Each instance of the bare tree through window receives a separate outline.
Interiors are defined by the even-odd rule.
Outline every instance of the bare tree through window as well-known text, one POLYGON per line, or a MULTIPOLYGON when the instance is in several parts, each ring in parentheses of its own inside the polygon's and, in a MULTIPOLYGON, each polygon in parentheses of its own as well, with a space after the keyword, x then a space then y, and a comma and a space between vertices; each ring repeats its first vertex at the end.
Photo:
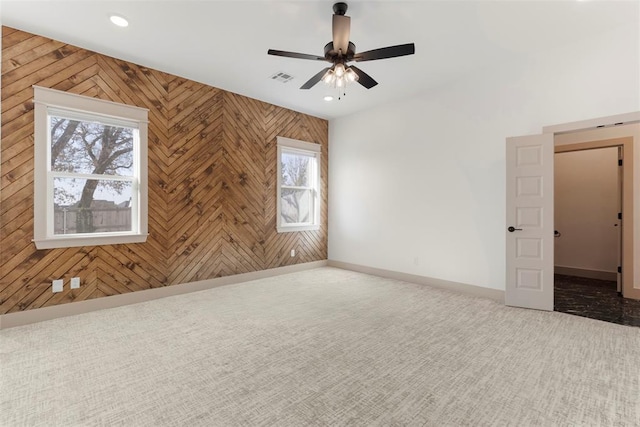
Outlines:
POLYGON ((308 156, 288 153, 283 153, 281 157, 281 214, 282 218, 285 223, 309 223, 313 210, 313 189, 311 181, 311 170, 313 158, 308 156))
POLYGON ((54 213, 56 217, 62 216, 60 227, 56 226, 55 234, 88 233, 107 231, 131 231, 130 203, 132 190, 134 133, 135 129, 54 116, 50 116, 51 168, 52 172, 63 172, 54 178, 54 213), (93 179, 97 175, 102 177, 93 179))

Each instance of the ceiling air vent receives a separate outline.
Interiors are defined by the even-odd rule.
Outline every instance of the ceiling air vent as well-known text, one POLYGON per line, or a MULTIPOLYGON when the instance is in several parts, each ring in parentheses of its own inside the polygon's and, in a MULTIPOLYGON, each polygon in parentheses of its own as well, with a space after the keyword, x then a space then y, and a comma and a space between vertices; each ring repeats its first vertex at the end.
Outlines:
POLYGON ((292 80, 293 80, 294 77, 284 72, 278 72, 270 77, 272 80, 277 81, 282 83, 286 83, 292 80))

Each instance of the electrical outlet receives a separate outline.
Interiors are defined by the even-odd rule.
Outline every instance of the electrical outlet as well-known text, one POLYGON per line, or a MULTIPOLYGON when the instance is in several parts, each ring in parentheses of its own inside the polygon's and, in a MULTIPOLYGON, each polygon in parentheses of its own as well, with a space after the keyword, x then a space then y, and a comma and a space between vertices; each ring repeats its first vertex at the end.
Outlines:
POLYGON ((72 279, 71 277, 70 288, 72 289, 76 289, 80 288, 80 278, 78 277, 73 277, 72 279))
POLYGON ((58 280, 53 280, 52 285, 52 291, 55 293, 64 291, 63 290, 63 280, 61 279, 56 279, 58 280))
POLYGON ((295 257, 295 249, 292 249, 290 253, 291 258, 292 257, 295 257))

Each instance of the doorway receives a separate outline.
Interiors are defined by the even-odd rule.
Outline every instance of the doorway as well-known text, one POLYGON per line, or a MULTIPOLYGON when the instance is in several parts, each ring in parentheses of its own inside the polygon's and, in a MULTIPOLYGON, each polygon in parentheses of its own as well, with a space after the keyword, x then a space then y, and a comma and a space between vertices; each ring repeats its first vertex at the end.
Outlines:
POLYGON ((622 287, 626 298, 640 300, 640 259, 633 256, 640 251, 640 213, 640 195, 637 190, 640 174, 640 127, 640 111, 621 115, 545 127, 542 134, 507 138, 506 169, 507 174, 506 227, 506 268, 505 305, 553 311, 554 232, 553 167, 554 151, 561 146, 563 150, 570 151, 598 148, 604 146, 622 146, 626 160, 623 176, 623 202, 622 213, 625 226, 622 232, 622 244, 624 248, 622 259, 622 287))
MULTIPOLYGON (((625 298, 640 299, 640 289, 633 285, 637 284, 636 265, 637 261, 634 256, 634 224, 634 210, 635 198, 634 194, 637 190, 637 185, 634 185, 635 162, 634 151, 634 136, 605 139, 597 139, 596 136, 605 134, 597 131, 581 132, 554 136, 554 150, 556 156, 562 153, 600 153, 594 150, 612 148, 618 151, 618 158, 623 164, 617 168, 617 176, 621 183, 621 190, 612 190, 621 192, 619 209, 617 213, 621 214, 621 220, 616 219, 616 212, 610 226, 602 224, 601 232, 605 230, 615 233, 616 229, 620 234, 620 242, 619 249, 612 248, 612 256, 618 257, 618 250, 620 254, 619 259, 621 292, 625 298), (611 228, 617 223, 617 227, 611 228)), ((610 180, 615 179, 615 172, 611 172, 610 180)), ((615 158, 615 151, 609 151, 610 155, 615 158)), ((609 234, 610 239, 615 239, 615 235, 609 234)), ((617 160, 613 159, 614 165, 617 160)))
MULTIPOLYGON (((556 149, 554 160, 554 260, 555 272, 560 274, 588 278, 618 282, 618 270, 621 265, 622 249, 621 245, 622 211, 622 146, 610 146, 580 150, 565 150, 560 147, 556 149)), ((622 292, 621 286, 615 290, 622 292)))
POLYGON ((606 146, 575 150, 557 147, 554 159, 554 222, 555 233, 554 244, 554 310, 561 312, 613 322, 640 326, 640 313, 631 310, 635 301, 626 303, 622 296, 623 291, 621 270, 622 260, 622 230, 623 146, 606 146))

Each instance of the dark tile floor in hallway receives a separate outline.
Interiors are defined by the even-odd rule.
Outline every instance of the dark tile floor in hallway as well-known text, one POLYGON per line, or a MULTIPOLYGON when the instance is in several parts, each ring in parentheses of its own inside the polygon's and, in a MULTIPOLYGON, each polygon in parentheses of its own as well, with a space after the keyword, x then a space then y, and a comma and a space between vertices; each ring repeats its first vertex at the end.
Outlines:
POLYGON ((557 311, 619 324, 640 327, 640 300, 624 299, 617 293, 616 282, 555 274, 554 291, 555 295, 554 310, 557 311))

